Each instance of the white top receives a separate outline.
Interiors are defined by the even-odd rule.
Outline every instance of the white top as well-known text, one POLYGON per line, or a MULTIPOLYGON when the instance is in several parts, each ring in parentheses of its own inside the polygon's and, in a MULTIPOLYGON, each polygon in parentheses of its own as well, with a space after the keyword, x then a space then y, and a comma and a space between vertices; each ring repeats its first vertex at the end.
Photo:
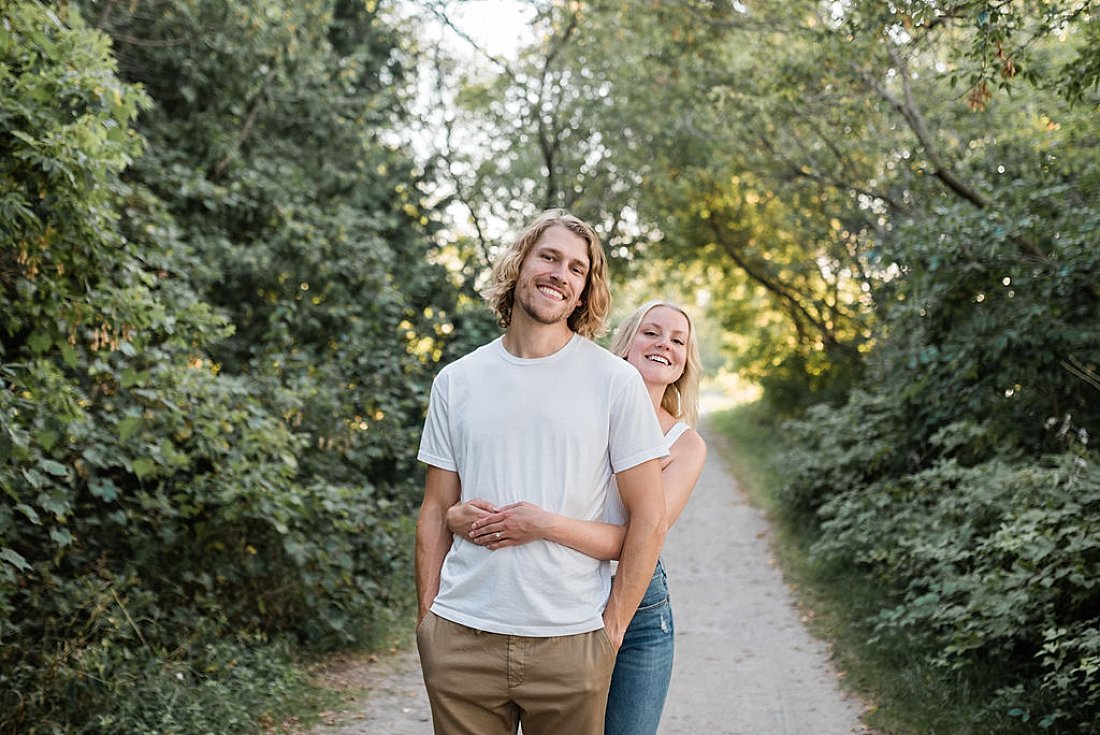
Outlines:
MULTIPOLYGON (((499 338, 444 368, 434 380, 418 460, 460 474, 462 501, 480 497, 498 506, 526 500, 553 512, 585 520, 602 520, 612 475, 668 453, 640 373, 631 365, 583 337, 575 335, 560 351, 546 357, 526 360, 509 354, 499 338)), ((441 617, 483 631, 526 636, 570 635, 599 629, 610 588, 609 564, 562 545, 543 540, 492 551, 456 536, 442 566, 440 589, 430 610, 441 617)))
MULTIPOLYGON (((626 523, 627 515, 613 478, 611 488, 609 492, 603 520, 607 523, 622 525, 626 523)), ((664 435, 667 448, 670 452, 672 446, 690 427, 684 421, 677 421, 664 435)), ((617 572, 618 560, 611 560, 610 565, 612 576, 617 572)))
MULTIPOLYGON (((624 525, 627 519, 627 515, 613 478, 612 485, 607 497, 607 502, 603 518, 603 522, 619 525, 624 525)), ((666 450, 665 454, 668 454, 672 446, 689 427, 684 421, 677 421, 664 435, 666 450)), ((613 569, 616 564, 612 562, 613 569)))

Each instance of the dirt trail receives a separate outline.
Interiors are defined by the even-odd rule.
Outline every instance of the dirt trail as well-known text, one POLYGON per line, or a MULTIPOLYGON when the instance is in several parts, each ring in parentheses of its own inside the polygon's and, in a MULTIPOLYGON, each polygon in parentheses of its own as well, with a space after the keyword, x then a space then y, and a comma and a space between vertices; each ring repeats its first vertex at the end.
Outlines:
MULTIPOLYGON (((869 732, 860 722, 863 705, 840 691, 827 647, 810 635, 770 553, 767 522, 738 487, 716 444, 721 439, 709 434, 704 423, 703 432, 711 447, 703 474, 688 507, 669 535, 663 555, 669 576, 676 632, 676 657, 672 682, 660 735, 846 735, 869 732)), ((431 735, 430 714, 415 652, 400 652, 333 670, 333 681, 355 700, 349 711, 326 718, 330 724, 317 728, 311 735, 431 735)))

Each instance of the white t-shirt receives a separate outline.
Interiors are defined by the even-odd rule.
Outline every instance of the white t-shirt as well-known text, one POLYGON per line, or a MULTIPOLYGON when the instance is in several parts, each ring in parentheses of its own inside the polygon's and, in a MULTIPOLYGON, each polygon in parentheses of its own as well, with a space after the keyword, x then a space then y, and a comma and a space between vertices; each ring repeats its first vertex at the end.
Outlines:
MULTIPOLYGON (((521 359, 506 352, 500 338, 445 367, 434 380, 418 460, 459 474, 462 500, 483 498, 498 506, 524 500, 560 514, 586 520, 602 520, 613 474, 667 454, 666 444, 640 375, 631 365, 588 340, 575 334, 563 349, 545 358, 521 359)), ((491 551, 457 536, 443 563, 439 592, 430 610, 443 618, 487 632, 540 637, 577 634, 599 629, 610 588, 609 564, 547 540, 491 551)))
MULTIPOLYGON (((613 480, 607 498, 607 502, 603 520, 608 523, 622 525, 626 523, 627 515, 616 485, 613 480)), ((663 437, 667 448, 666 454, 670 453, 672 445, 690 428, 684 421, 677 421, 663 437)), ((611 562, 614 570, 615 563, 611 562)))
MULTIPOLYGON (((619 525, 625 525, 628 516, 618 491, 617 485, 613 478, 608 494, 603 520, 607 523, 619 525)), ((669 454, 673 444, 690 428, 684 421, 677 421, 664 436, 665 441, 669 454)), ((613 576, 617 573, 618 561, 613 559, 610 563, 610 572, 613 576)))

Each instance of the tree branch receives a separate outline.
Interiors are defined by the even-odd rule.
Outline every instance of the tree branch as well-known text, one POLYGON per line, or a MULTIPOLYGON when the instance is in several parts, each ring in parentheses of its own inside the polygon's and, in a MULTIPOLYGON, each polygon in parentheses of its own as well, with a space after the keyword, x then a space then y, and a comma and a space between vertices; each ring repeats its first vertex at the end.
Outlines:
POLYGON ((876 93, 900 113, 918 140, 933 168, 933 175, 957 195, 983 210, 989 207, 991 201, 982 194, 962 181, 947 165, 939 153, 936 145, 913 98, 907 61, 897 54, 893 46, 887 45, 888 52, 897 69, 902 85, 904 99, 899 99, 867 73, 862 73, 863 77, 876 93))
POLYGON ((839 350, 850 357, 859 359, 859 351, 853 346, 839 341, 834 331, 819 318, 811 314, 798 296, 753 266, 726 237, 722 224, 713 213, 709 221, 714 234, 716 242, 741 270, 752 280, 779 299, 781 304, 785 304, 795 326, 803 334, 802 323, 808 323, 818 333, 826 347, 839 350))
POLYGON ((882 202, 899 214, 907 214, 910 210, 903 204, 898 202, 888 195, 869 190, 849 182, 836 179, 817 172, 805 165, 797 163, 778 150, 766 136, 760 135, 758 139, 763 147, 767 149, 774 157, 787 166, 794 176, 809 179, 841 191, 851 191, 882 202))
MULTIPOLYGON (((898 54, 893 44, 887 43, 887 50, 897 70, 901 80, 904 99, 899 99, 882 86, 868 73, 857 72, 873 90, 901 114, 918 140, 933 168, 933 175, 955 194, 980 209, 985 210, 989 209, 992 203, 990 199, 967 184, 948 167, 939 153, 913 97, 907 60, 898 54)), ((1010 238, 1018 245, 1023 254, 1030 258, 1042 261, 1048 260, 1046 256, 1036 245, 1020 235, 1015 235, 1010 238)))
POLYGON ((553 124, 547 122, 545 113, 548 80, 553 62, 569 42, 578 24, 577 13, 570 12, 564 29, 560 36, 560 40, 551 47, 544 60, 539 79, 536 112, 536 132, 539 148, 547 169, 547 178, 544 199, 544 209, 555 205, 558 194, 558 187, 556 165, 556 158, 560 143, 560 137, 548 128, 553 124))
POLYGON ((96 18, 92 25, 97 29, 102 29, 109 17, 114 7, 116 0, 108 0, 104 4, 103 8, 96 18))
POLYGON ((212 179, 219 179, 225 172, 230 164, 237 156, 241 147, 250 135, 264 101, 263 92, 276 73, 277 65, 273 63, 260 86, 242 126, 235 139, 221 159, 215 166, 212 173, 212 179))
POLYGON ((516 84, 517 80, 513 71, 506 61, 490 53, 477 43, 475 39, 454 24, 445 11, 434 5, 428 5, 427 9, 444 25, 470 46, 477 53, 500 68, 512 83, 516 84))

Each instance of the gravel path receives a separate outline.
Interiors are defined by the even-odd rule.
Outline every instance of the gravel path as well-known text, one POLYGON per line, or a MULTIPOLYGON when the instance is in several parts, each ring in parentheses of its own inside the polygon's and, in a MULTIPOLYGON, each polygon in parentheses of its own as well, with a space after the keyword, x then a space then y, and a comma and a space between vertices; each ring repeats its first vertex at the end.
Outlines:
MULTIPOLYGON (((827 646, 812 637, 769 551, 768 524, 760 511, 749 504, 724 461, 715 438, 702 427, 711 449, 701 478, 689 505, 667 539, 664 555, 673 601, 677 647, 673 678, 660 735, 845 735, 870 733, 860 722, 863 705, 840 691, 827 646)), ((345 712, 328 714, 312 735, 431 735, 430 714, 415 652, 397 652, 368 661, 352 662, 331 669, 332 683, 344 690, 350 708, 345 712)))

